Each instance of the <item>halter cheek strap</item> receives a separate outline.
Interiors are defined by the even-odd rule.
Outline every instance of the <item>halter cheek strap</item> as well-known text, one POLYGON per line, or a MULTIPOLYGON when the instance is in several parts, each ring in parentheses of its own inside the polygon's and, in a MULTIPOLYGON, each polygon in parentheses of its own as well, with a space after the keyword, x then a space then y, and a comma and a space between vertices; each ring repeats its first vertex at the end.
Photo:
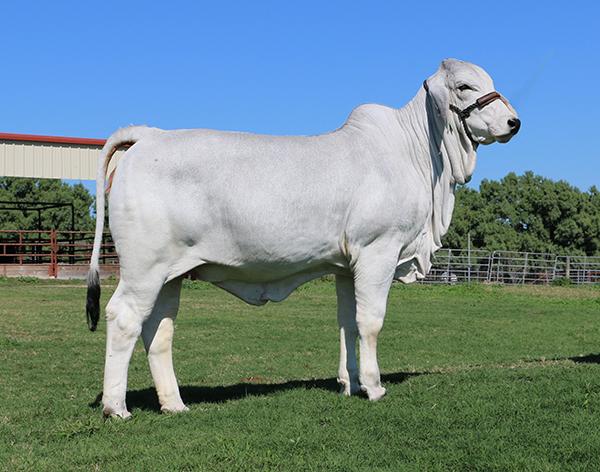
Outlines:
MULTIPOLYGON (((494 91, 480 97, 472 104, 463 109, 462 110, 453 104, 449 105, 450 110, 454 111, 459 117, 463 125, 464 130, 468 137, 474 144, 480 144, 474 140, 472 136, 466 120, 474 109, 481 110, 486 106, 499 99, 511 110, 511 106, 507 101, 500 93, 494 91)), ((429 93, 429 88, 426 80, 423 81, 423 86, 427 93, 429 93)))

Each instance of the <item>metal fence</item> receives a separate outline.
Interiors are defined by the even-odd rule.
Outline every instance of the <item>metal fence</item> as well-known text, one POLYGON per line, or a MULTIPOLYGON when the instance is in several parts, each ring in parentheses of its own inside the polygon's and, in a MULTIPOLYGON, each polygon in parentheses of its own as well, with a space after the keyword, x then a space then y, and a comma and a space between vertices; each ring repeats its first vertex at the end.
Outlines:
POLYGON ((459 249, 444 249, 439 250, 434 256, 432 262, 432 268, 422 283, 457 283, 480 282, 511 284, 548 284, 556 280, 563 280, 568 279, 573 284, 600 284, 600 257, 563 255, 558 255, 550 253, 542 253, 507 251, 494 251, 459 249))
POLYGON ((423 281, 425 283, 448 283, 471 282, 483 282, 488 281, 490 268, 490 252, 485 250, 451 249, 444 248, 436 252, 432 261, 432 267, 428 275, 423 281))
POLYGON ((600 257, 576 256, 557 256, 555 263, 553 274, 553 279, 564 278, 570 279, 572 283, 579 284, 589 284, 600 283, 600 257))
MULTIPOLYGON (((470 249, 449 249, 443 248, 434 254, 431 271, 421 283, 439 283, 448 284, 478 282, 510 284, 548 284, 555 280, 569 279, 573 284, 600 284, 600 257, 594 257, 525 252, 476 250, 470 249)), ((49 231, 0 231, 0 276, 28 276, 62 278, 81 278, 86 276, 94 237, 94 232, 47 230, 49 231)), ((117 254, 109 233, 105 233, 101 244, 100 267, 101 276, 118 275, 119 268, 117 254)))
POLYGON ((492 282, 510 284, 545 284, 552 281, 556 255, 544 253, 537 253, 506 251, 494 251, 491 256, 489 277, 487 281, 492 282))
MULTIPOLYGON (((48 231, 0 230, 0 276, 28 276, 58 278, 80 278, 86 275, 91 255, 94 232, 46 230, 48 231)), ((100 271, 102 276, 111 275, 118 275, 118 258, 111 238, 109 233, 104 233, 100 256, 100 271)))

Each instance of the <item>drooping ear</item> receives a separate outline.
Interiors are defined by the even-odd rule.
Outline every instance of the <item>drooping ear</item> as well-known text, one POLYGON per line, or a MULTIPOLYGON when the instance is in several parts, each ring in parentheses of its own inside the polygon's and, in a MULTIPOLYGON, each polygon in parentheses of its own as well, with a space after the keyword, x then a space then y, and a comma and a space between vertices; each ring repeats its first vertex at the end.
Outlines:
POLYGON ((444 127, 448 119, 449 101, 449 94, 447 82, 447 71, 445 70, 444 63, 442 64, 436 73, 429 77, 426 81, 428 92, 428 100, 430 100, 432 106, 432 110, 435 114, 437 119, 441 120, 444 127))

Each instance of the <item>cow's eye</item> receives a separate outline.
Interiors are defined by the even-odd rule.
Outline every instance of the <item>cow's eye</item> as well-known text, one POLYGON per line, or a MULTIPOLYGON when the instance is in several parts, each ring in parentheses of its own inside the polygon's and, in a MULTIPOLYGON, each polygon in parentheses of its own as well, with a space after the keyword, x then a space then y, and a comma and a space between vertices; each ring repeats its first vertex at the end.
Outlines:
POLYGON ((459 85, 458 88, 461 91, 472 90, 474 89, 470 86, 466 84, 461 84, 463 85, 459 85))

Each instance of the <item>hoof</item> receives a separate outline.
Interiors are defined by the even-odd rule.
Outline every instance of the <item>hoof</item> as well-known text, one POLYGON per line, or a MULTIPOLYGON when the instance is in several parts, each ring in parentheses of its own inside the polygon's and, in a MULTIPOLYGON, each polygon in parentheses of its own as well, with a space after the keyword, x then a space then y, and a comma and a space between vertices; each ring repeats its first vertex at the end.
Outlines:
POLYGON ((116 411, 113 409, 109 407, 105 406, 103 409, 103 416, 106 418, 117 418, 125 420, 130 419, 132 416, 130 412, 125 409, 124 409, 120 411, 116 411))
POLYGON ((182 403, 178 405, 166 406, 162 406, 161 409, 161 413, 166 414, 176 414, 185 412, 189 411, 189 408, 185 405, 182 403))
POLYGON ((351 396, 356 394, 360 392, 360 388, 357 382, 351 382, 347 380, 338 378, 337 381, 340 386, 340 394, 344 396, 351 396))
POLYGON ((102 402, 103 406, 103 416, 106 418, 110 417, 114 418, 127 419, 131 418, 132 414, 128 411, 124 400, 118 401, 111 401, 105 397, 102 402))
POLYGON ((386 393, 386 389, 381 386, 369 387, 363 386, 362 385, 361 390, 367 394, 369 401, 377 401, 384 397, 386 393))

